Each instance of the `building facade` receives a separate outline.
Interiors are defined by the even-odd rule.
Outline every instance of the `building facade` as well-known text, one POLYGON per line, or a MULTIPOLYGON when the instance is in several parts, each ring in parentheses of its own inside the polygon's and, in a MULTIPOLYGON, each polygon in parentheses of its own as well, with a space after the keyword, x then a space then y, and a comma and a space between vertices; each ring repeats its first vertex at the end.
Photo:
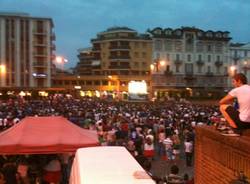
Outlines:
POLYGON ((231 77, 234 73, 244 73, 247 77, 249 81, 250 79, 250 43, 245 44, 241 43, 231 43, 230 46, 230 73, 231 77))
POLYGON ((152 57, 152 40, 148 34, 138 34, 135 30, 125 27, 112 27, 103 32, 97 34, 97 37, 91 40, 92 46, 92 50, 79 50, 78 58, 80 60, 76 68, 76 71, 81 71, 81 68, 88 68, 93 75, 145 75, 149 74, 152 57))
POLYGON ((74 88, 74 85, 80 86, 81 89, 85 91, 98 91, 106 93, 108 91, 121 95, 121 93, 128 93, 128 83, 131 81, 140 81, 144 80, 147 84, 148 88, 148 93, 150 93, 151 87, 150 65, 152 62, 152 40, 148 34, 138 34, 135 30, 125 27, 114 27, 109 29, 96 35, 98 36, 91 40, 92 46, 91 48, 81 49, 78 50, 78 55, 79 61, 75 69, 75 74, 78 79, 72 83, 68 78, 64 82, 57 76, 53 79, 53 84, 58 87, 62 85, 74 88))
POLYGON ((54 42, 55 38, 55 35, 53 31, 53 22, 51 18, 32 17, 28 14, 22 13, 0 13, 0 64, 1 68, 0 73, 1 77, 0 82, 0 87, 5 88, 20 88, 51 87, 51 83, 52 61, 54 56, 55 46, 54 42))
POLYGON ((153 79, 152 83, 154 91, 158 96, 160 92, 163 96, 168 94, 169 91, 182 89, 188 93, 186 94, 193 96, 193 95, 198 96, 204 93, 203 95, 215 95, 208 91, 220 91, 227 87, 228 83, 228 70, 229 40, 230 42, 229 32, 215 31, 206 31, 192 27, 183 27, 176 29, 167 28, 163 29, 158 27, 147 31, 151 34, 153 41, 153 59, 154 63, 152 68, 153 72, 153 79))

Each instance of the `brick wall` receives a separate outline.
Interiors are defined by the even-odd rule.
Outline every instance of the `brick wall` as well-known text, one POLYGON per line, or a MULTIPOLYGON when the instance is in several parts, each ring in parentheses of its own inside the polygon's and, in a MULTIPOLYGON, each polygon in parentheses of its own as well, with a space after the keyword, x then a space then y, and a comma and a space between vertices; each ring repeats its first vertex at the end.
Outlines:
POLYGON ((249 130, 240 137, 228 137, 222 135, 212 127, 201 126, 196 128, 195 151, 195 184, 227 184, 232 180, 237 178, 237 171, 243 171, 247 177, 250 182, 250 139, 249 130))

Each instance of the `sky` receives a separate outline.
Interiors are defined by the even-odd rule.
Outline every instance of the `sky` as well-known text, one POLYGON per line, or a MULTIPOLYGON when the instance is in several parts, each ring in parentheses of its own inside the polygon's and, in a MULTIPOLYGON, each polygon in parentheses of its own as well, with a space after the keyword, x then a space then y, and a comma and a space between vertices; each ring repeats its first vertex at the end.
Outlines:
POLYGON ((0 0, 0 12, 20 12, 29 13, 31 16, 46 17, 52 18, 55 26, 54 29, 56 36, 56 54, 64 56, 69 61, 64 68, 74 67, 78 63, 77 52, 79 48, 91 47, 90 40, 95 37, 100 32, 104 31, 108 28, 116 26, 125 26, 134 29, 140 33, 145 33, 147 29, 152 29, 156 27, 167 28, 179 28, 183 26, 193 26, 204 30, 223 31, 229 31, 232 38, 232 42, 237 42, 246 43, 250 42, 250 0, 0 0))

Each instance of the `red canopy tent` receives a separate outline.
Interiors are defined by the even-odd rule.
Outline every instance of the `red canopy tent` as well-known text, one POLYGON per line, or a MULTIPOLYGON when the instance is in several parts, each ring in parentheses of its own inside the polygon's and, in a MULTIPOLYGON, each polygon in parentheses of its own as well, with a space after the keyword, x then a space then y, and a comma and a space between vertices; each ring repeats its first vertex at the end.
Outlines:
POLYGON ((95 146, 99 145, 99 144, 96 132, 88 130, 83 129, 77 126, 70 122, 66 118, 60 117, 26 117, 16 125, 1 133, 0 134, 0 154, 47 154, 56 153, 73 152, 82 147, 88 147, 95 146))

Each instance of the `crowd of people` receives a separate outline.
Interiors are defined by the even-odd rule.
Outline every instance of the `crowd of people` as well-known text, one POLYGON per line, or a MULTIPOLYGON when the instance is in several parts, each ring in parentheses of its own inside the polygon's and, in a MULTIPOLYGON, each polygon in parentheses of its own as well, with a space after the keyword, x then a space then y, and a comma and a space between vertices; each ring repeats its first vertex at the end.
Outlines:
MULTIPOLYGON (((190 103, 182 103, 173 101, 163 102, 147 102, 143 103, 121 102, 115 102, 107 101, 91 98, 77 99, 60 95, 54 95, 38 100, 11 99, 7 101, 0 101, 0 130, 4 130, 14 125, 27 116, 63 116, 73 123, 83 128, 97 130, 100 144, 104 146, 125 146, 129 152, 133 155, 143 167, 147 161, 151 162, 157 159, 161 159, 165 161, 172 161, 180 159, 182 153, 185 153, 186 163, 186 167, 191 167, 193 163, 192 157, 195 144, 195 136, 194 127, 198 125, 211 125, 212 118, 220 117, 218 106, 192 104, 190 103)), ((1 156, 1 160, 0 165, 2 174, 0 176, 6 176, 6 184, 25 183, 32 183, 26 178, 34 178, 32 170, 39 170, 40 180, 44 183, 49 183, 44 174, 46 167, 53 159, 58 161, 52 163, 54 169, 55 165, 58 171, 62 171, 62 177, 53 183, 68 183, 69 168, 71 156, 67 157, 66 163, 60 154, 60 156, 49 156, 45 157, 44 155, 34 156, 1 156), (14 178, 7 175, 10 171, 19 175, 14 180, 9 182, 7 178, 14 178), (20 169, 20 163, 26 163, 29 167, 25 169, 20 169), (42 164, 36 164, 36 169, 32 165, 34 158, 42 164)))

